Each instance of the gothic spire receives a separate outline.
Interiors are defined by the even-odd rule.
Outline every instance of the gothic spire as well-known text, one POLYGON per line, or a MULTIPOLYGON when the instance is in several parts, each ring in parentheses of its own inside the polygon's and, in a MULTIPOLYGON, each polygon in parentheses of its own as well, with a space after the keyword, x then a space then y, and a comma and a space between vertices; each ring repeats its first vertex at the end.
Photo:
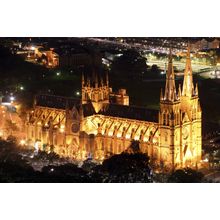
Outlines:
POLYGON ((84 73, 82 71, 82 88, 83 88, 85 84, 84 73))
POLYGON ((108 71, 106 71, 106 86, 108 87, 109 86, 109 82, 108 71))
POLYGON ((178 98, 182 97, 181 96, 181 84, 179 84, 178 93, 178 98))
POLYGON ((171 49, 170 49, 168 65, 168 67, 166 75, 166 85, 164 95, 164 100, 170 101, 174 101, 177 100, 176 91, 175 83, 175 79, 173 67, 172 57, 172 53, 171 49))
POLYGON ((198 83, 196 83, 195 94, 197 97, 198 95, 198 83))
POLYGON ((163 100, 164 99, 163 94, 163 89, 161 87, 160 100, 163 100))
POLYGON ((101 87, 103 87, 104 86, 103 79, 101 76, 100 83, 101 87))
POLYGON ((183 85, 182 96, 184 96, 191 97, 193 94, 193 84, 192 71, 190 55, 190 46, 188 46, 187 50, 186 65, 184 73, 184 78, 183 85))
POLYGON ((99 84, 98 86, 99 83, 98 82, 98 75, 96 71, 95 72, 95 88, 98 88, 99 84))

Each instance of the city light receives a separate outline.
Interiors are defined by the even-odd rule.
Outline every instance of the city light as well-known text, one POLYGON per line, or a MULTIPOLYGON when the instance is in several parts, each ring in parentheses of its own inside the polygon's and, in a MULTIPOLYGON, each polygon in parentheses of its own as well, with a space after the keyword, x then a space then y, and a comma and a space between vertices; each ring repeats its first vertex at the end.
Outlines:
POLYGON ((12 97, 11 95, 10 100, 12 103, 15 99, 15 97, 13 96, 12 97))
POLYGON ((59 76, 62 74, 59 72, 57 72, 56 75, 59 76))
POLYGON ((202 161, 206 162, 209 162, 208 158, 206 158, 202 161))
POLYGON ((20 86, 20 90, 24 90, 24 87, 22 86, 20 86))
POLYGON ((20 142, 20 145, 24 146, 26 142, 23 138, 20 142))
POLYGON ((31 45, 30 50, 35 50, 36 49, 33 45, 32 47, 31 45))
POLYGON ((80 96, 80 92, 78 91, 76 91, 76 95, 79 96, 80 96))

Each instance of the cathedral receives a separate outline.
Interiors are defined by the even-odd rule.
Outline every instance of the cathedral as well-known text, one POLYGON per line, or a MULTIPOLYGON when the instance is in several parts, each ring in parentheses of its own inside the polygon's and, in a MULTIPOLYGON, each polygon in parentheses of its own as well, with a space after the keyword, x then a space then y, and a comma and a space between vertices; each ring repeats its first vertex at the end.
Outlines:
POLYGON ((90 76, 82 74, 82 95, 81 99, 75 99, 63 97, 47 95, 40 95, 36 96, 33 108, 28 114, 26 125, 27 142, 31 145, 43 150, 49 151, 52 150, 61 156, 82 160, 89 158, 102 161, 104 159, 114 154, 119 154, 129 149, 134 141, 138 141, 141 152, 147 153, 151 160, 159 165, 173 170, 177 168, 198 166, 201 160, 202 147, 201 126, 201 111, 198 94, 198 86, 193 84, 193 80, 190 53, 188 48, 183 84, 176 89, 171 50, 169 55, 165 89, 161 90, 159 111, 135 106, 129 105, 129 97, 125 89, 119 89, 118 93, 113 93, 109 83, 108 74, 99 75, 95 72, 90 76))

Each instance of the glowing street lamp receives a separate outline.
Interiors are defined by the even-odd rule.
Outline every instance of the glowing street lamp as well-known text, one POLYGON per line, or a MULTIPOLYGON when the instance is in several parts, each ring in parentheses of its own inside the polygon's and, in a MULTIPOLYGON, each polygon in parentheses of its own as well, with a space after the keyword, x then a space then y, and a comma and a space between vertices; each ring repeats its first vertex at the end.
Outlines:
POLYGON ((35 46, 31 46, 30 49, 31 50, 35 51, 34 50, 36 49, 35 46))
POLYGON ((80 94, 80 92, 78 91, 76 91, 76 95, 79 96, 80 94))
POLYGON ((11 96, 10 99, 10 100, 12 103, 15 99, 15 97, 11 96))

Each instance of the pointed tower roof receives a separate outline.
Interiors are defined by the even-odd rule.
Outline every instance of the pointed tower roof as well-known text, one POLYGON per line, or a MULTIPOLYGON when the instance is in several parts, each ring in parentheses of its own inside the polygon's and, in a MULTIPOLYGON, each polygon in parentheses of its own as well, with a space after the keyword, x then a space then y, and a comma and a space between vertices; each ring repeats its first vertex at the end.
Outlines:
POLYGON ((97 72, 95 72, 95 87, 98 88, 99 87, 98 78, 97 72))
POLYGON ((163 94, 163 89, 161 87, 160 100, 163 100, 164 99, 163 94))
POLYGON ((82 78, 81 76, 82 84, 82 89, 84 87, 85 83, 84 73, 82 71, 82 78))
POLYGON ((170 48, 169 58, 168 67, 166 75, 166 85, 164 95, 164 100, 170 101, 174 101, 177 100, 176 90, 175 83, 175 78, 173 66, 172 57, 172 52, 170 48))
POLYGON ((195 92, 194 92, 197 97, 198 95, 198 83, 196 83, 196 85, 195 92))
POLYGON ((90 78, 87 78, 87 86, 90 87, 91 85, 90 78))
POLYGON ((192 97, 193 93, 193 82, 192 71, 190 55, 190 46, 188 46, 187 50, 186 65, 184 73, 184 78, 182 92, 182 96, 185 96, 192 97))
POLYGON ((181 96, 181 92, 182 94, 181 89, 181 84, 179 84, 178 91, 178 98, 182 97, 181 96))
POLYGON ((109 82, 108 71, 106 71, 106 86, 108 87, 109 86, 109 82))

